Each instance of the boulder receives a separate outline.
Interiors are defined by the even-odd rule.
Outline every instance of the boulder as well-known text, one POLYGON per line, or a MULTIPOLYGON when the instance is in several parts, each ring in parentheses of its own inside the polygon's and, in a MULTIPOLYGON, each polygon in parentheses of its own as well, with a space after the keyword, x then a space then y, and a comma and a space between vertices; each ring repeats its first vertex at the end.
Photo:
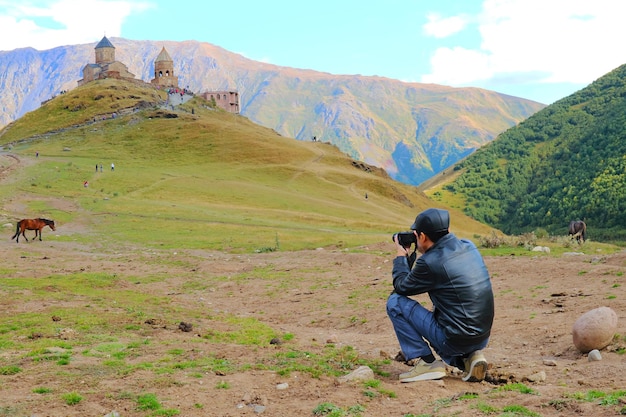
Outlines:
POLYGON ((573 343, 580 352, 587 353, 595 349, 600 350, 604 348, 610 344, 617 329, 617 315, 610 307, 600 307, 589 311, 580 316, 575 322, 573 326, 573 343))

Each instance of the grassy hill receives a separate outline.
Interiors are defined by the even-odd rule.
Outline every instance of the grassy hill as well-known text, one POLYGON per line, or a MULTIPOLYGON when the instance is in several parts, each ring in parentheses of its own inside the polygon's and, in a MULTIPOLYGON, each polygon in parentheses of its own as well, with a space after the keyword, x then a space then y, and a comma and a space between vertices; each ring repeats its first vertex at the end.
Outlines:
MULTIPOLYGON (((43 216, 55 219, 60 225, 85 224, 101 238, 115 242, 145 242, 167 248, 201 248, 238 251, 289 250, 320 247, 350 247, 390 239, 391 233, 408 228, 417 212, 432 205, 431 201, 415 188, 391 180, 383 170, 352 160, 329 143, 297 141, 255 124, 245 118, 212 108, 208 102, 197 97, 174 110, 164 105, 168 95, 147 85, 114 80, 104 80, 91 83, 59 96, 7 126, 0 134, 0 145, 21 159, 23 168, 13 175, 14 180, 0 185, 0 200, 21 202, 20 209, 3 210, 0 214, 10 221, 25 217, 43 216), (104 172, 95 172, 101 163, 104 172)), ((454 212, 452 228, 458 235, 468 236, 488 233, 491 229, 454 212)), ((89 233, 60 234, 59 239, 93 239, 89 233)))
POLYGON ((591 238, 598 240, 626 241, 626 211, 626 132, 625 128, 626 100, 626 64, 600 78, 584 89, 553 104, 503 133, 489 145, 482 148, 452 169, 428 182, 423 189, 429 188, 428 193, 442 203, 461 208, 472 217, 512 235, 542 228, 553 234, 565 234, 570 220, 583 219, 587 222, 591 238))

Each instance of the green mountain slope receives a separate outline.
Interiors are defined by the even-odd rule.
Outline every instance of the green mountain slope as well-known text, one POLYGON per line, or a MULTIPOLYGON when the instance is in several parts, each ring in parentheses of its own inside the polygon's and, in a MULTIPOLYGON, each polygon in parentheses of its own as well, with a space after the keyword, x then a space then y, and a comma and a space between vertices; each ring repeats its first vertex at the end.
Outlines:
MULTIPOLYGON (((214 109, 204 100, 196 98, 174 109, 164 106, 166 94, 143 84, 111 80, 90 83, 59 96, 7 126, 0 133, 0 143, 5 150, 0 154, 17 156, 22 162, 0 186, 1 216, 8 220, 39 216, 53 218, 68 229, 77 224, 83 224, 116 241, 139 242, 148 239, 158 246, 188 248, 196 247, 240 251, 356 246, 373 242, 390 241, 390 234, 407 228, 417 212, 433 203, 415 188, 392 180, 383 170, 353 160, 328 143, 296 141, 253 123, 244 117, 214 109)), ((471 236, 490 232, 490 228, 454 212, 452 228, 458 235, 471 236)), ((58 239, 91 239, 89 234, 75 233, 58 239)))
POLYGON ((441 201, 455 201, 458 207, 463 206, 466 214, 509 233, 518 233, 542 227, 552 233, 564 234, 570 219, 586 219, 592 237, 596 239, 624 239, 626 220, 626 109, 626 66, 621 66, 580 91, 553 104, 502 134, 495 140, 456 166, 456 175, 440 178, 438 185, 430 184, 430 193, 441 201))

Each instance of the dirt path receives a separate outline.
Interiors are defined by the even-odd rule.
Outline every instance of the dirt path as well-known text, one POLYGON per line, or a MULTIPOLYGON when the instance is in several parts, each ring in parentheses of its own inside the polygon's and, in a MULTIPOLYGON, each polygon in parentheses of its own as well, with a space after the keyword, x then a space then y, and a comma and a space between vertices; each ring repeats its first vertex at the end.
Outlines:
POLYGON ((19 167, 21 161, 17 156, 12 154, 6 153, 0 153, 0 181, 1 181, 8 177, 13 171, 19 167))

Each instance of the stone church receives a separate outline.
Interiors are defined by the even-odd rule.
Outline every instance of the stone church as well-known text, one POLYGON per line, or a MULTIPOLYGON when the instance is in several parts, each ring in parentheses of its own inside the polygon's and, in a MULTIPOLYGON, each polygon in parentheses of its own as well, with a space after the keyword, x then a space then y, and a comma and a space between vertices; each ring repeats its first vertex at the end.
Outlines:
POLYGON ((127 65, 115 60, 115 48, 105 35, 95 48, 95 63, 88 63, 83 69, 83 78, 77 82, 79 86, 98 79, 110 78, 127 79, 135 79, 135 75, 129 72, 127 65))
MULTIPOLYGON (((100 42, 95 46, 95 63, 89 63, 83 69, 83 78, 77 82, 79 86, 98 79, 113 78, 138 81, 125 64, 115 59, 115 47, 105 35, 100 42)), ((155 61, 154 79, 151 80, 151 84, 160 87, 178 87, 178 78, 174 74, 173 61, 164 46, 155 61)))
MULTIPOLYGON (((95 63, 89 63, 83 69, 83 78, 77 82, 80 86, 95 80, 110 78, 123 79, 136 82, 144 82, 141 80, 136 79, 134 74, 130 73, 127 66, 121 62, 115 60, 115 48, 105 35, 100 42, 95 46, 95 63)), ((157 88, 171 88, 178 89, 178 78, 174 72, 174 63, 164 46, 156 58, 154 64, 154 78, 149 82, 157 88)), ((208 91, 199 95, 207 100, 212 101, 221 108, 229 112, 239 114, 239 95, 237 91, 227 90, 223 91, 208 91)))

